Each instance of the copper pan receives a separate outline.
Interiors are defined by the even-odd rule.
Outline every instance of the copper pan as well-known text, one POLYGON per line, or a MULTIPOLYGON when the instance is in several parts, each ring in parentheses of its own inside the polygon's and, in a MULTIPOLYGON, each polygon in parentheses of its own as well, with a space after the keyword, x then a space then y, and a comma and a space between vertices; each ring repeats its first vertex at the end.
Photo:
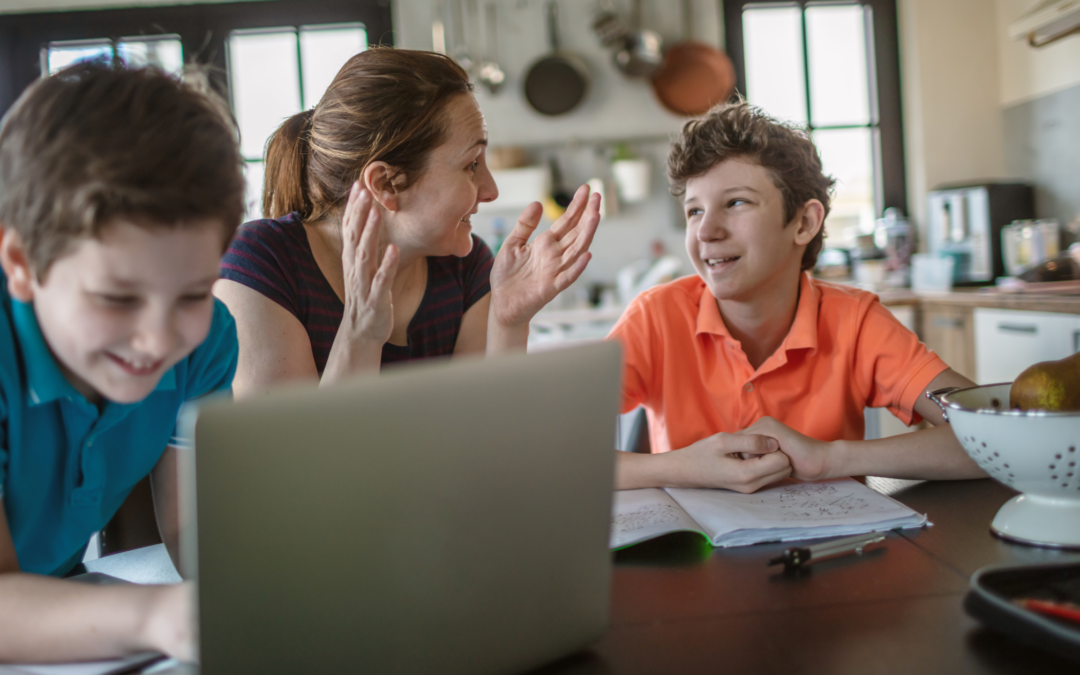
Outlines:
POLYGON ((686 40, 675 45, 666 50, 663 62, 651 81, 658 101, 668 110, 680 116, 696 116, 703 115, 714 106, 727 100, 734 90, 735 76, 733 65, 725 53, 707 44, 692 41, 690 0, 683 0, 684 33, 686 40))

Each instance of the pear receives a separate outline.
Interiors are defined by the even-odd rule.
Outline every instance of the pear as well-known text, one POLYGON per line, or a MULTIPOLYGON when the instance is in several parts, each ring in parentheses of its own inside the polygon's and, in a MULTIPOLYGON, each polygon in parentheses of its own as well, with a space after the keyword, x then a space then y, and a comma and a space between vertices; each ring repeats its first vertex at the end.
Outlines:
POLYGON ((1034 364, 1021 373, 1012 384, 1010 391, 1010 408, 1023 410, 1080 411, 1080 351, 1078 353, 1057 361, 1048 361, 1034 364))

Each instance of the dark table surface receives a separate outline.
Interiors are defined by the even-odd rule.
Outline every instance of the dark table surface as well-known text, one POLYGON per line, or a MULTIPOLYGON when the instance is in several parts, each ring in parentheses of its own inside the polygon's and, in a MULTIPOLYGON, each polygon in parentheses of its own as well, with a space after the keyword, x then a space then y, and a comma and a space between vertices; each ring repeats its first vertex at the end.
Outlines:
POLYGON ((765 564, 791 543, 713 550, 697 535, 671 535, 620 551, 615 556, 610 630, 593 649, 538 671, 546 675, 558 673, 817 673, 870 675, 880 673, 1079 673, 1080 665, 1032 648, 985 628, 964 612, 962 604, 972 573, 985 566, 1080 561, 1080 554, 1012 544, 993 537, 988 528, 998 509, 1016 493, 991 480, 923 482, 869 478, 868 485, 929 516, 933 527, 890 535, 861 556, 851 555, 820 561, 806 574, 788 577, 765 564))

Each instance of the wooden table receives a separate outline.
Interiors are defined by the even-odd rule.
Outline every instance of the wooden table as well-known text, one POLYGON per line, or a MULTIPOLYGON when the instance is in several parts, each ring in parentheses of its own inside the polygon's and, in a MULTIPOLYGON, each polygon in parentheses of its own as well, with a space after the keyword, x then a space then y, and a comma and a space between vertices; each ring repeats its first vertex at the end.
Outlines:
POLYGON ((1080 560, 1080 554, 1009 544, 990 535, 989 525, 999 507, 1016 493, 991 480, 944 482, 893 481, 870 478, 867 484, 930 516, 934 527, 895 534, 861 556, 847 556, 818 562, 802 577, 785 576, 765 563, 791 544, 770 544, 712 551, 697 535, 672 535, 616 553, 613 581, 611 628, 594 649, 538 671, 548 674, 701 673, 851 673, 861 675, 912 673, 1078 673, 1080 665, 1020 644, 984 628, 965 613, 961 605, 972 574, 983 566, 1080 560))

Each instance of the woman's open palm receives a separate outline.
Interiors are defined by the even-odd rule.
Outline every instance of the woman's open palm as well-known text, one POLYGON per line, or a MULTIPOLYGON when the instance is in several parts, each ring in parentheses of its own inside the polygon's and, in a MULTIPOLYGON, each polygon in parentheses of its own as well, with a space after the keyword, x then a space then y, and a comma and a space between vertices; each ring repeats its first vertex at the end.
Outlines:
POLYGON ((600 194, 589 194, 589 186, 581 186, 563 216, 531 243, 529 239, 539 224, 542 208, 539 203, 533 203, 523 212, 514 229, 505 240, 496 258, 491 274, 493 316, 503 326, 521 326, 527 324, 535 314, 580 276, 592 256, 588 251, 600 219, 600 194))
POLYGON ((381 226, 381 213, 368 192, 359 188, 359 184, 354 184, 344 212, 342 226, 342 261, 345 291, 345 309, 339 333, 344 332, 348 335, 382 345, 389 340, 393 329, 393 310, 391 288, 398 262, 397 248, 392 244, 388 245, 380 260, 378 251, 381 226))

